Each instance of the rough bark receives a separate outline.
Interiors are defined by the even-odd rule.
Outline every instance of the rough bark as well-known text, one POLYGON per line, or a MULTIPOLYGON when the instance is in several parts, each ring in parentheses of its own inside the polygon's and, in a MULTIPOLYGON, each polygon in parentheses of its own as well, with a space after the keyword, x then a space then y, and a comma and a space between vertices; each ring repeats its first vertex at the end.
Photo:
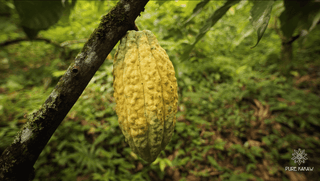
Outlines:
POLYGON ((55 131, 79 97, 95 73, 104 61, 110 52, 116 44, 127 31, 135 28, 134 22, 137 16, 144 10, 144 6, 147 4, 148 0, 121 0, 107 15, 103 16, 99 25, 92 34, 75 60, 69 67, 66 72, 60 80, 43 105, 36 113, 31 116, 29 120, 18 133, 14 141, 2 154, 0 158, 0 180, 7 181, 14 181, 33 180, 34 176, 34 170, 33 166, 45 146, 55 131))

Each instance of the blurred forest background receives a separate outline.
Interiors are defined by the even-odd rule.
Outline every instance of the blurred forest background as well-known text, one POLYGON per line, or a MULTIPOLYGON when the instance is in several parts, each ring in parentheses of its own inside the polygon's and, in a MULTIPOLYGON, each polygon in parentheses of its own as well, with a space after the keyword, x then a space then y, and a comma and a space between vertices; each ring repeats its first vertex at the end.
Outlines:
MULTIPOLYGON (((202 1, 206 5, 196 9, 200 1, 150 1, 137 19, 136 24, 140 30, 149 29, 155 34, 160 44, 167 52, 175 67, 179 90, 179 106, 175 131, 172 140, 154 163, 148 165, 131 151, 118 125, 113 94, 112 61, 117 45, 109 55, 79 99, 57 130, 41 154, 35 165, 36 181, 78 180, 122 180, 188 180, 192 181, 205 180, 288 180, 299 181, 320 179, 320 143, 319 139, 320 119, 320 26, 316 24, 311 30, 300 28, 293 29, 293 34, 299 34, 292 42, 292 55, 284 56, 283 51, 279 17, 285 8, 283 1, 275 1, 268 26, 258 45, 252 48, 257 42, 257 34, 250 20, 250 12, 253 5, 252 1, 241 1, 230 8, 227 12, 190 50, 186 48, 193 44, 201 29, 207 24, 207 19, 226 1, 202 1), (308 159, 300 167, 314 167, 314 171, 298 172, 285 171, 285 166, 300 166, 291 159, 295 150, 305 149, 308 159)), ((108 13, 118 1, 78 1, 69 15, 64 15, 56 24, 45 31, 39 31, 38 38, 29 42, 19 24, 20 18, 12 1, 0 0, 1 7, 0 18, 0 154, 10 145, 18 131, 27 120, 27 115, 39 109, 82 47, 87 39, 100 22, 101 15, 108 13)))

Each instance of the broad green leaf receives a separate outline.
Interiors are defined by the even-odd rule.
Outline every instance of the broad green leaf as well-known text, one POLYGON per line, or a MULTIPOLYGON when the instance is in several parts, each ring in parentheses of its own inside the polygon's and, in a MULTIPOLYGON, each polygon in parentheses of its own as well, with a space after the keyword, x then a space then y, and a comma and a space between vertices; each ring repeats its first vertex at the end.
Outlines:
POLYGON ((314 17, 312 23, 312 24, 309 29, 309 31, 310 31, 315 28, 315 27, 320 20, 320 11, 318 12, 317 13, 314 17))
POLYGON ((299 18, 298 15, 299 15, 298 8, 295 1, 290 2, 286 0, 284 0, 284 3, 285 9, 281 14, 279 20, 280 18, 281 26, 281 30, 284 36, 287 37, 291 37, 294 31, 298 25, 299 18))
POLYGON ((240 35, 237 39, 236 38, 233 42, 234 47, 238 46, 243 40, 254 32, 255 31, 251 28, 247 30, 243 33, 241 33, 241 37, 240 35))
POLYGON ((254 1, 254 4, 251 10, 251 22, 253 26, 257 32, 258 39, 256 45, 253 46, 252 48, 253 48, 258 45, 258 44, 262 37, 268 25, 272 8, 274 1, 270 0, 271 1, 254 1))
POLYGON ((316 15, 318 15, 320 7, 320 4, 311 0, 300 1, 284 0, 284 2, 285 10, 281 13, 280 17, 281 25, 281 30, 285 37, 290 38, 291 38, 294 32, 298 27, 301 29, 306 29, 313 28, 314 21, 320 18, 316 15))
POLYGON ((48 1, 34 1, 18 0, 14 0, 14 4, 21 20, 20 24, 23 28, 28 37, 31 39, 35 38, 40 30, 45 30, 47 29, 58 22, 62 15, 64 10, 62 2, 60 0, 48 1))
POLYGON ((230 7, 238 3, 241 0, 227 0, 227 2, 213 13, 206 21, 207 23, 203 25, 203 26, 200 30, 198 36, 197 34, 196 39, 194 43, 193 44, 186 47, 181 59, 183 60, 187 59, 188 56, 190 51, 192 50, 197 43, 197 42, 201 40, 204 35, 210 30, 210 28, 214 26, 218 20, 220 20, 225 13, 229 10, 230 7))
MULTIPOLYGON (((310 32, 311 30, 315 28, 315 27, 319 21, 320 17, 320 3, 318 2, 309 2, 309 3, 304 6, 304 7, 300 9, 301 13, 301 16, 299 22, 299 27, 298 25, 299 30, 306 30, 310 32)), ((301 36, 301 33, 300 34, 301 36)))
MULTIPOLYGON (((210 1, 208 0, 204 0, 200 2, 199 2, 193 10, 193 14, 183 23, 184 25, 191 21, 194 17, 200 13, 205 5, 210 1)), ((189 1, 187 7, 187 8, 192 6, 192 5, 197 2, 194 1, 189 1)))

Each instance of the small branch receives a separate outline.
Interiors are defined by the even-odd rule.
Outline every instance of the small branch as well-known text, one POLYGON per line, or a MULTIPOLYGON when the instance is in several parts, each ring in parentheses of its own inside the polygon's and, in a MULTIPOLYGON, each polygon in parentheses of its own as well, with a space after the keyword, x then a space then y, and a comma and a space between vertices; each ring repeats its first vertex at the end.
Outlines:
POLYGON ((289 41, 285 42, 282 43, 284 44, 291 44, 300 37, 300 34, 297 35, 292 37, 291 37, 289 41))
POLYGON ((281 32, 280 31, 280 30, 277 25, 277 19, 279 18, 275 17, 275 21, 274 26, 273 28, 278 35, 282 41, 282 44, 291 44, 300 37, 300 34, 297 35, 292 37, 287 41, 286 40, 287 38, 283 36, 281 32))
POLYGON ((72 44, 83 43, 87 42, 88 39, 82 39, 78 40, 71 40, 65 41, 59 45, 62 47, 68 46, 72 44))
MULTIPOLYGON (((31 40, 27 38, 17 38, 17 39, 5 41, 5 42, 0 43, 0 47, 2 47, 17 43, 24 41, 31 41, 31 40)), ((37 37, 38 38, 33 39, 32 41, 45 41, 45 42, 53 45, 60 48, 64 48, 62 47, 57 43, 56 43, 49 39, 37 37)))

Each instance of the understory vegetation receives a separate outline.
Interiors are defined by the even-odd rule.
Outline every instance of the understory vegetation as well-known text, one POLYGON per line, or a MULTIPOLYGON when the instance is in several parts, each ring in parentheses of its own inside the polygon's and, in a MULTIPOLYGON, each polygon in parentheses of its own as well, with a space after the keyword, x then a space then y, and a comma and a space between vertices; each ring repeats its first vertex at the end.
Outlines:
MULTIPOLYGON (((234 9, 236 16, 230 11, 218 22, 194 48, 190 53, 190 59, 186 60, 179 59, 184 49, 184 45, 194 41, 195 35, 208 15, 202 12, 190 23, 184 26, 181 22, 189 17, 190 10, 171 2, 165 3, 161 6, 151 1, 136 22, 140 30, 149 29, 156 35, 160 45, 165 49, 174 65, 178 82, 179 104, 175 131, 171 141, 155 162, 149 165, 132 152, 119 127, 114 107, 112 65, 114 54, 117 47, 111 52, 81 96, 57 130, 39 157, 35 165, 35 181, 79 180, 152 180, 232 180, 236 181, 247 180, 314 180, 320 177, 320 132, 320 28, 316 27, 307 37, 293 43, 293 60, 290 64, 289 74, 283 73, 279 67, 284 67, 280 57, 281 40, 270 25, 257 47, 250 49, 256 42, 255 34, 245 35, 251 25, 247 18, 250 8, 245 5, 234 9), (285 171, 285 167, 300 166, 291 159, 295 150, 305 150, 308 159, 300 167, 314 167, 314 171, 296 172, 285 171)), ((82 47, 84 42, 70 42, 64 49, 39 41, 25 41, 0 48, 0 154, 10 145, 18 131, 27 120, 28 115, 37 110, 45 100, 82 47)), ((51 40, 60 44, 69 40, 78 40, 88 38, 100 21, 100 15, 109 12, 105 10, 97 11, 94 3, 80 0, 70 18, 70 23, 60 22, 49 30, 40 32, 40 36, 51 40)), ((24 36, 21 29, 11 24, 1 28, 0 42, 24 36)), ((205 8, 214 10, 223 3, 218 1, 213 1, 205 8)), ((113 1, 108 1, 112 8, 113 1)))

